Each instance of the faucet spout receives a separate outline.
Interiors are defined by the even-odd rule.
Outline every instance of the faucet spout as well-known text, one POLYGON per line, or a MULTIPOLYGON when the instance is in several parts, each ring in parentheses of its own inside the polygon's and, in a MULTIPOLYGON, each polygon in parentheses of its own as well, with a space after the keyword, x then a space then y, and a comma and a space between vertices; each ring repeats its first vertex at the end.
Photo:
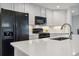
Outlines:
POLYGON ((67 23, 66 23, 62 25, 61 28, 62 30, 66 24, 67 25, 70 27, 70 31, 69 36, 70 40, 72 40, 72 34, 71 25, 67 23))

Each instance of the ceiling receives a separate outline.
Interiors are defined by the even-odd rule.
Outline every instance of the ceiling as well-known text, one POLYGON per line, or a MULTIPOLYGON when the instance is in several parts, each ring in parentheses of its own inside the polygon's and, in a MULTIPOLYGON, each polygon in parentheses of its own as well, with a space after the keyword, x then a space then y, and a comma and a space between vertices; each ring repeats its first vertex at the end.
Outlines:
POLYGON ((38 5, 46 8, 53 9, 67 9, 74 6, 78 5, 78 3, 35 3, 33 4, 38 5), (60 6, 60 8, 57 8, 57 6, 60 6))

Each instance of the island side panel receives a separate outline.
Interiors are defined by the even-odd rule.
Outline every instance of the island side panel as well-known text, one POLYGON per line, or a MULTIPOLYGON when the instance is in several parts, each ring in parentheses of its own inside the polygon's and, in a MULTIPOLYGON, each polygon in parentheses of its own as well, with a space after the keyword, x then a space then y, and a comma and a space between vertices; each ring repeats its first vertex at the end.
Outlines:
POLYGON ((30 55, 26 54, 17 48, 14 48, 14 56, 28 56, 30 55))

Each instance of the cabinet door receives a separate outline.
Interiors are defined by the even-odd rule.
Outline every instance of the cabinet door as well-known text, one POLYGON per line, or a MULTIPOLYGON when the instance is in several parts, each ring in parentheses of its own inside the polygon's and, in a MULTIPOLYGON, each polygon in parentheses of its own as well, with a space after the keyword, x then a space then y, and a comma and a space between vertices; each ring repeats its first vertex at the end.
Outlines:
POLYGON ((52 25, 53 23, 52 24, 53 19, 53 17, 52 19, 53 15, 52 10, 46 9, 46 15, 47 21, 47 25, 52 25))
POLYGON ((35 5, 29 4, 29 24, 34 25, 35 23, 35 16, 40 16, 40 8, 39 7, 35 5))
POLYGON ((45 8, 41 8, 41 15, 42 17, 46 17, 46 9, 45 8))
POLYGON ((23 12, 24 12, 24 3, 15 3, 14 6, 14 11, 23 12))
POLYGON ((13 10, 13 4, 11 3, 1 3, 1 8, 8 9, 9 10, 13 10))
POLYGON ((25 13, 29 13, 29 9, 30 11, 29 7, 29 3, 25 4, 25 13))
POLYGON ((54 26, 60 26, 66 22, 66 16, 67 18, 66 11, 61 10, 57 11, 59 10, 55 11, 57 10, 53 11, 53 16, 52 14, 53 20, 54 21, 52 21, 54 26))

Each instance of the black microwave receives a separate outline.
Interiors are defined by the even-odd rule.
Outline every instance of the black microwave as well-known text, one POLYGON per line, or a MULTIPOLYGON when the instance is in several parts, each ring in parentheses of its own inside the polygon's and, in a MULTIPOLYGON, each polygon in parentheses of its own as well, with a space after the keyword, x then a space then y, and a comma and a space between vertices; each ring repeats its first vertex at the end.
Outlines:
POLYGON ((44 25, 48 22, 47 21, 46 17, 36 16, 35 17, 35 25, 44 25))

